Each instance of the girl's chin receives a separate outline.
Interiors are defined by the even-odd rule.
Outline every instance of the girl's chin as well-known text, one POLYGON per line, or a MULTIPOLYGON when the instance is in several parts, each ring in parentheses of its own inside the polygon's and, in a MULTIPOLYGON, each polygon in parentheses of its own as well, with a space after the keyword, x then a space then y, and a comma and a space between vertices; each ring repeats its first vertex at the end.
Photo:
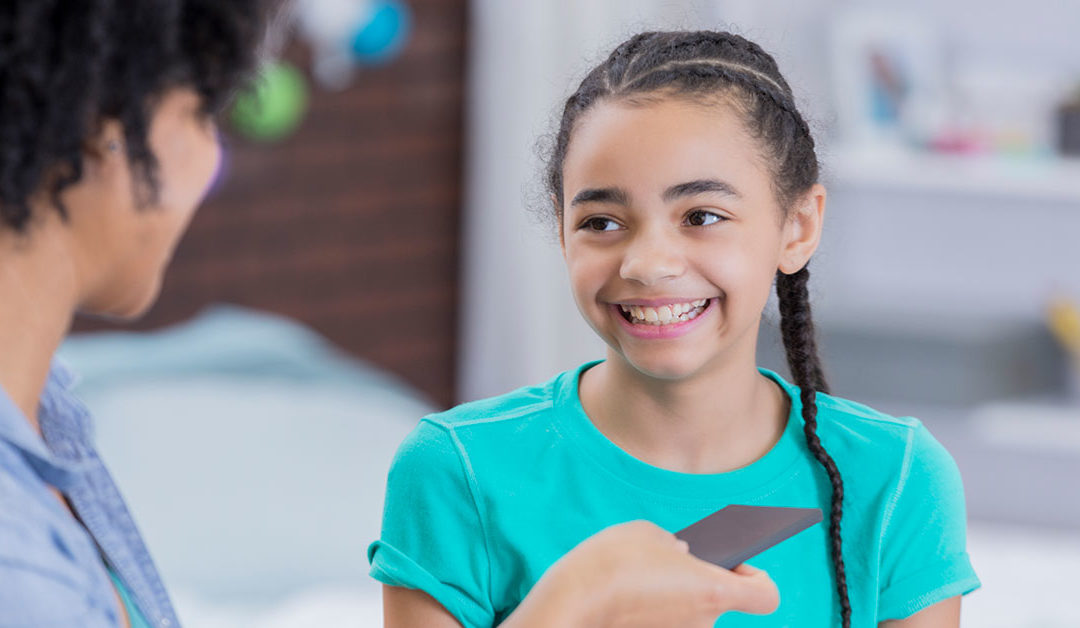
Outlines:
POLYGON ((677 381, 687 379, 698 373, 704 365, 705 361, 701 356, 694 356, 667 351, 664 356, 655 351, 641 351, 619 352, 620 356, 627 366, 638 375, 650 379, 666 381, 677 381))

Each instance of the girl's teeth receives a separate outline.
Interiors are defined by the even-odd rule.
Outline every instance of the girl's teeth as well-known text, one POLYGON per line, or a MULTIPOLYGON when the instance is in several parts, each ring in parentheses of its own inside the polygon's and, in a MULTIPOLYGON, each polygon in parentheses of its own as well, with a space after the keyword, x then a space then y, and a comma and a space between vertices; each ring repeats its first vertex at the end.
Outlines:
POLYGON ((657 308, 634 305, 620 305, 620 309, 629 315, 633 323, 640 324, 662 325, 692 320, 698 316, 708 304, 708 299, 700 299, 689 303, 680 303, 662 306, 657 308))

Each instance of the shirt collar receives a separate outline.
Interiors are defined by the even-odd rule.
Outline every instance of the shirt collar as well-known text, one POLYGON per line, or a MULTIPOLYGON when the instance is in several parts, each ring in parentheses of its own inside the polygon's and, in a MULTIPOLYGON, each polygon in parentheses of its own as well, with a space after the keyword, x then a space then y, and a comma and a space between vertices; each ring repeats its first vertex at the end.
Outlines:
POLYGON ((44 480, 62 490, 69 485, 73 477, 86 469, 86 462, 79 456, 70 454, 78 449, 67 446, 86 439, 86 431, 78 420, 79 406, 69 390, 76 380, 74 374, 58 360, 54 359, 39 404, 39 419, 43 433, 63 433, 67 437, 59 439, 53 438, 53 447, 48 446, 42 436, 35 431, 21 410, 4 390, 0 387, 0 441, 6 441, 25 454, 29 463, 44 480), (55 452, 57 445, 63 445, 55 452))

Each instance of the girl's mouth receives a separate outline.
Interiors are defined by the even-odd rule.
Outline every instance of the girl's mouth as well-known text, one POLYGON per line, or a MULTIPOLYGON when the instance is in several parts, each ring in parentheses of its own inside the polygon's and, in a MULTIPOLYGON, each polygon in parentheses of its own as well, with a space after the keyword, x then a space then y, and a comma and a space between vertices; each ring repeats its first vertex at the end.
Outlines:
POLYGON ((683 335, 696 328, 711 310, 716 298, 711 298, 654 306, 647 306, 627 304, 610 304, 613 314, 619 318, 620 326, 630 335, 643 339, 672 339, 683 335))
POLYGON ((688 322, 699 316, 710 306, 712 299, 700 299, 689 302, 668 304, 655 307, 619 304, 618 308, 623 318, 628 322, 634 325, 665 326, 688 322))

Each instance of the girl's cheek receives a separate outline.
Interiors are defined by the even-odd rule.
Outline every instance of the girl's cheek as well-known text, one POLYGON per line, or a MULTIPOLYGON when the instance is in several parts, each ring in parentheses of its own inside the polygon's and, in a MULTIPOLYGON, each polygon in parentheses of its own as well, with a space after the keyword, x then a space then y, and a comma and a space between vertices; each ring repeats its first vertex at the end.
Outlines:
POLYGON ((619 263, 615 257, 609 254, 598 253, 580 261, 578 271, 580 280, 592 290, 597 290, 606 283, 618 278, 619 263))

